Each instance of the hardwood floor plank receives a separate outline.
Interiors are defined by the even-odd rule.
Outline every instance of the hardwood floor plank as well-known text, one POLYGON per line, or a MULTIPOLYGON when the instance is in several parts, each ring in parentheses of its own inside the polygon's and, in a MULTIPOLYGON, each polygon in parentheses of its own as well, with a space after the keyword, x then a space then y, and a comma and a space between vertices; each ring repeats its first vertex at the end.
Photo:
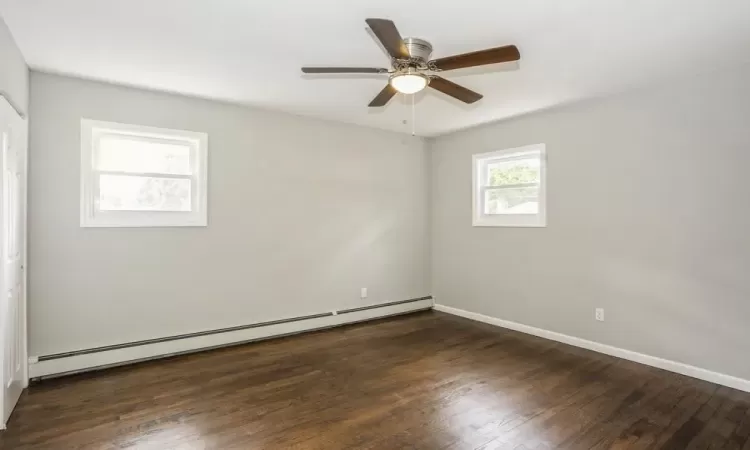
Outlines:
POLYGON ((750 394, 570 346, 436 312, 427 312, 345 327, 39 382, 24 393, 5 431, 0 434, 0 449, 22 450, 113 449, 302 449, 306 450, 367 449, 527 449, 672 449, 705 448, 750 449, 750 394))

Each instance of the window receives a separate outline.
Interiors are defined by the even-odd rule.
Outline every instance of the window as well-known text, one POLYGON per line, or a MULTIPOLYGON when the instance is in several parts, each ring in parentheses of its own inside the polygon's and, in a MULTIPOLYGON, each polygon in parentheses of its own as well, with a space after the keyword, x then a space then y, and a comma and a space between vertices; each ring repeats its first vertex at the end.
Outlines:
POLYGON ((81 227, 118 227, 207 226, 207 134, 104 122, 83 119, 81 123, 81 227))
POLYGON ((545 164, 545 145, 539 144, 530 146, 474 155, 473 160, 473 226, 541 227, 546 225, 545 164))

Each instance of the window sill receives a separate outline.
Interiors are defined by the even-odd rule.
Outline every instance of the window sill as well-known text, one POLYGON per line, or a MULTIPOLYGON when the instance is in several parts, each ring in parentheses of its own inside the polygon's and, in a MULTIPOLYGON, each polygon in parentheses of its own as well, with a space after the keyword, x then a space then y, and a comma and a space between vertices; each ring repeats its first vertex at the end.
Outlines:
POLYGON ((512 215, 514 216, 491 217, 476 217, 473 219, 472 226, 477 227, 507 227, 524 228, 528 227, 533 228, 542 228, 547 226, 545 218, 537 215, 512 215))
POLYGON ((110 217, 104 218, 82 217, 79 225, 83 228, 134 228, 157 227, 207 227, 207 217, 199 215, 192 215, 189 217, 144 217, 114 218, 110 217))

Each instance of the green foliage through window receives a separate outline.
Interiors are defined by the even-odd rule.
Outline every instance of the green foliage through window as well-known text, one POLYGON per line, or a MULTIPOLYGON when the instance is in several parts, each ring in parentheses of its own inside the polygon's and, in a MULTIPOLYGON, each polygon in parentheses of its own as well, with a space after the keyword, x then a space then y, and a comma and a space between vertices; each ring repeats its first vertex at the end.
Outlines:
POLYGON ((537 161, 520 160, 509 164, 505 163, 488 165, 489 183, 490 186, 497 186, 534 183, 539 182, 540 170, 538 163, 534 164, 537 161))

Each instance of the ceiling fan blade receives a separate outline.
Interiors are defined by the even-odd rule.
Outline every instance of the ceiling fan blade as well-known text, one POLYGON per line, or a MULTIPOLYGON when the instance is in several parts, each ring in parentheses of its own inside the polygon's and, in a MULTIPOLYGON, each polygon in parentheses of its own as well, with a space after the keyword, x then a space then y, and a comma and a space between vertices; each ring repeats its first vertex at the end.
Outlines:
POLYGON ((365 21, 382 44, 391 57, 402 59, 408 59, 410 56, 401 36, 393 22, 387 19, 369 18, 365 21))
POLYGON ((429 86, 435 89, 455 98, 468 104, 474 103, 482 98, 482 95, 461 86, 439 76, 433 76, 430 81, 429 86))
POLYGON ((371 73, 375 74, 384 73, 388 73, 388 69, 382 68, 373 68, 351 67, 302 67, 302 72, 308 74, 326 74, 349 73, 371 73))
POLYGON ((386 105, 392 97, 396 95, 397 91, 389 84, 387 84, 374 99, 370 102, 369 107, 381 107, 386 105))
POLYGON ((505 46, 473 52, 441 58, 431 61, 439 70, 449 70, 479 66, 520 60, 520 53, 518 49, 515 45, 505 46))

